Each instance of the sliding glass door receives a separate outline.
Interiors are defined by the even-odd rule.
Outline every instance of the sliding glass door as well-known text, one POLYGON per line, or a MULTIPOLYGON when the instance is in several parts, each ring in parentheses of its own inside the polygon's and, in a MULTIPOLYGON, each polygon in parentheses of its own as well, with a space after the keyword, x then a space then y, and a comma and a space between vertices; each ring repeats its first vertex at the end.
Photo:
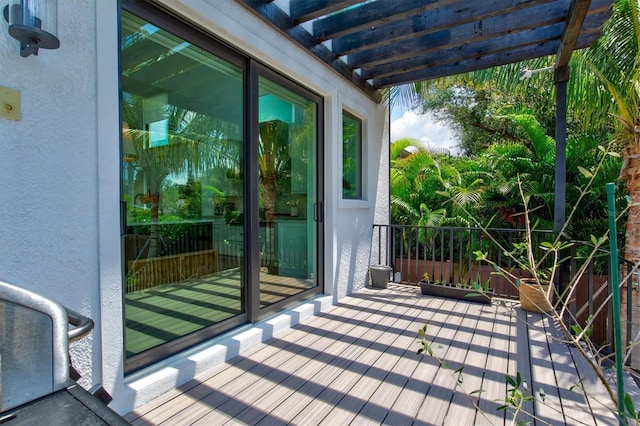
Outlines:
POLYGON ((318 168, 320 98, 263 66, 162 13, 145 3, 122 0, 121 35, 122 164, 121 169, 123 264, 123 288, 126 369, 128 373, 250 321, 256 321, 321 292, 318 270, 320 238, 318 168))

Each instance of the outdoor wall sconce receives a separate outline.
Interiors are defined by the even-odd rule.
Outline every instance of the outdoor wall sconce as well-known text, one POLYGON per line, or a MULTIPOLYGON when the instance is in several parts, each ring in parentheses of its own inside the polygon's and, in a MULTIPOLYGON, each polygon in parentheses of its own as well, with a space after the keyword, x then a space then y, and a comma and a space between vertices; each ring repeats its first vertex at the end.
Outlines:
POLYGON ((9 0, 9 4, 3 8, 3 13, 5 20, 9 23, 8 32, 14 38, 20 41, 21 49, 20 53, 22 57, 29 57, 31 54, 38 55, 38 48, 51 49, 57 49, 60 45, 60 40, 56 37, 57 31, 57 0, 9 0))

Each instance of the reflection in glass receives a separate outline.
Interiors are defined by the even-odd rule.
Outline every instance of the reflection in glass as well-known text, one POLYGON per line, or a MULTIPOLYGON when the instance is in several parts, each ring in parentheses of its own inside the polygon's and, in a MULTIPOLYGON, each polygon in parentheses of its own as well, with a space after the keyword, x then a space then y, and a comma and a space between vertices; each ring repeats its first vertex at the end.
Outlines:
POLYGON ((130 14, 122 12, 122 87, 123 141, 122 194, 126 207, 126 233, 124 241, 126 352, 129 357, 219 323, 245 311, 240 268, 243 255, 243 193, 241 161, 243 146, 243 70, 130 14))
POLYGON ((346 113, 343 113, 343 127, 342 125, 343 141, 342 171, 343 175, 342 182, 344 199, 361 199, 362 193, 362 140, 361 131, 362 125, 360 120, 346 113))
POLYGON ((313 206, 316 190, 315 186, 316 118, 317 104, 261 76, 259 84, 259 157, 261 258, 260 306, 264 307, 302 292, 317 285, 314 262, 316 233, 313 218, 313 206))

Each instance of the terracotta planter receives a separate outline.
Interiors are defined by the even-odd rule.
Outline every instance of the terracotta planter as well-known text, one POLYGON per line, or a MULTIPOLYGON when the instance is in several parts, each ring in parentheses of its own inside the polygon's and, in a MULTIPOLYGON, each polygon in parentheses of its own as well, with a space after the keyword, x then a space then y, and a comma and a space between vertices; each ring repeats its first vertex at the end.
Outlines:
POLYGON ((448 298, 487 304, 491 304, 494 292, 491 290, 484 292, 478 291, 477 289, 466 287, 459 287, 449 284, 436 284, 422 280, 420 284, 421 291, 423 295, 428 295, 448 298))
POLYGON ((518 287, 520 304, 522 309, 529 312, 544 313, 551 311, 553 307, 551 303, 553 292, 549 293, 549 288, 550 284, 544 284, 538 285, 533 279, 521 278, 518 287))

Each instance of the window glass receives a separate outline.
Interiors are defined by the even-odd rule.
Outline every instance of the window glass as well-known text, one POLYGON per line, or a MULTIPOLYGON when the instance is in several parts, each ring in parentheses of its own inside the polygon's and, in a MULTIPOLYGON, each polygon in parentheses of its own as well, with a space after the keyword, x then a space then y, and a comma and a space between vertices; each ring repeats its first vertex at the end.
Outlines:
POLYGON ((261 243, 260 306, 265 307, 291 297, 318 286, 315 273, 316 241, 316 230, 313 211, 316 189, 314 178, 315 174, 317 134, 317 104, 293 91, 261 76, 259 80, 259 135, 260 233, 261 243))
POLYGON ((244 207, 242 158, 244 143, 243 129, 244 97, 243 70, 127 12, 122 13, 121 49, 122 121, 122 196, 126 211, 124 243, 126 354, 129 359, 160 345, 178 340, 245 312, 242 266, 244 241, 243 216, 244 207))
POLYGON ((342 195, 344 199, 362 199, 362 121, 343 111, 343 127, 342 125, 343 139, 342 174, 343 174, 342 187, 342 195))

